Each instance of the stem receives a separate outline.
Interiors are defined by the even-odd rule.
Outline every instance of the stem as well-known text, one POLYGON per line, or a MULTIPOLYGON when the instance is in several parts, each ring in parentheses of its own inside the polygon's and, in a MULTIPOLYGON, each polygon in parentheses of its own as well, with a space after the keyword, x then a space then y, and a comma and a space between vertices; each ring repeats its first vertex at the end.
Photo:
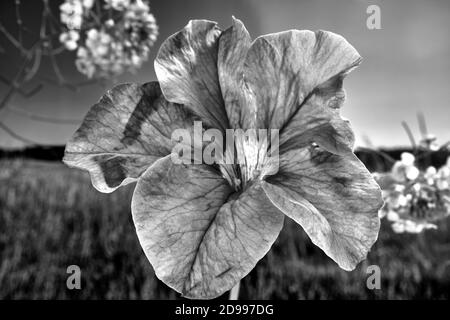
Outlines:
POLYGON ((240 287, 240 280, 231 290, 229 296, 229 300, 238 300, 239 293, 240 287))
POLYGON ((415 141, 414 137, 410 128, 408 124, 404 121, 402 121, 402 125, 404 129, 407 134, 413 149, 413 152, 416 157, 417 154, 417 145, 415 141))

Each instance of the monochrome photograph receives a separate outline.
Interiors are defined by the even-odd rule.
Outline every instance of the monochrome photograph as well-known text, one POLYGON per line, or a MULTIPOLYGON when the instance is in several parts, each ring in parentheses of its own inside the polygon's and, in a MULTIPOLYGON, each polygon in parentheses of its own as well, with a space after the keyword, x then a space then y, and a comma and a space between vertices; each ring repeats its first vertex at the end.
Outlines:
POLYGON ((295 300, 448 300, 450 293, 450 59, 450 2, 443 0, 316 0, 3 0, 0 5, 0 300, 171 300, 170 304, 152 305, 167 319, 262 316, 275 319, 295 300))

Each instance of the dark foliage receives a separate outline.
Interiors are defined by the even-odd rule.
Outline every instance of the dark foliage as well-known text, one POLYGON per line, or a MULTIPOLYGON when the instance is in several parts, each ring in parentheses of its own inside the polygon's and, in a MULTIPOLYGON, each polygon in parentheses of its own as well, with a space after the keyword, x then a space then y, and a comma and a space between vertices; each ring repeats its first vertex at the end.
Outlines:
MULTIPOLYGON (((122 188, 111 194, 102 194, 93 189, 87 174, 78 170, 69 169, 60 163, 17 159, 13 160, 0 160, 0 299, 141 299, 180 298, 178 294, 167 287, 156 278, 138 242, 130 214, 130 201, 134 185, 122 188), (67 267, 74 264, 82 269, 82 290, 68 290, 66 286, 67 267)), ((388 224, 383 224, 379 238, 366 260, 352 272, 343 271, 318 248, 313 245, 301 228, 288 219, 281 235, 268 254, 242 282, 240 298, 259 299, 435 299, 448 299, 450 290, 450 221, 441 221, 438 230, 430 230, 418 235, 394 234, 388 224), (381 290, 369 290, 366 285, 368 265, 377 264, 381 270, 381 290)))

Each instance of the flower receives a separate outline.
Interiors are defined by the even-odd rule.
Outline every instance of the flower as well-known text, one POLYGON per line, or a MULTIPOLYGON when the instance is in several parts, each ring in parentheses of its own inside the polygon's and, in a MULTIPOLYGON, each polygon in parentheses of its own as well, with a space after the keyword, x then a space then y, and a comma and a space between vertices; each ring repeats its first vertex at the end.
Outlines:
POLYGON ((413 154, 407 152, 401 153, 401 160, 395 163, 392 169, 392 174, 393 178, 400 182, 403 182, 407 180, 415 180, 419 176, 419 172, 418 168, 414 166, 415 158, 413 154))
POLYGON ((419 233, 428 229, 436 229, 437 227, 434 223, 450 215, 450 190, 449 186, 450 172, 449 161, 438 170, 430 165, 423 173, 415 166, 415 160, 414 156, 408 153, 402 153, 400 161, 395 162, 390 173, 384 174, 377 173, 373 175, 383 190, 383 197, 386 203, 379 214, 380 218, 386 217, 387 221, 395 222, 391 225, 394 232, 399 233, 419 233))
POLYGON ((133 72, 142 66, 147 59, 151 48, 154 44, 158 35, 158 28, 155 18, 150 12, 148 2, 141 0, 111 0, 98 7, 101 10, 115 10, 114 19, 110 18, 106 19, 96 18, 97 14, 90 14, 93 6, 93 0, 66 0, 60 7, 61 13, 61 20, 66 26, 69 31, 61 33, 60 40, 68 50, 74 50, 78 48, 75 64, 78 70, 89 78, 106 78, 119 75, 127 71, 133 72))
POLYGON ((82 6, 86 9, 91 9, 93 7, 94 1, 95 0, 82 0, 82 6))
POLYGON ((88 78, 92 78, 95 72, 96 67, 95 67, 94 63, 89 57, 89 53, 86 48, 82 47, 80 47, 77 52, 77 58, 75 62, 77 68, 81 73, 85 74, 88 78))
POLYGON ((70 31, 61 33, 59 38, 60 42, 64 44, 67 49, 71 51, 76 49, 78 45, 77 42, 79 39, 79 34, 77 31, 73 30, 68 30, 70 31))
POLYGON ((435 167, 431 166, 427 168, 425 173, 424 176, 424 177, 429 185, 433 185, 437 174, 437 171, 435 167))
POLYGON ((437 226, 433 224, 427 223, 417 223, 416 221, 406 220, 399 220, 392 224, 392 228, 395 233, 420 233, 425 230, 430 229, 437 229, 437 226))
POLYGON ((83 3, 79 0, 67 0, 62 4, 60 6, 60 12, 61 10, 60 17, 62 23, 66 24, 69 29, 80 29, 83 22, 83 3))
POLYGON ((431 134, 427 134, 420 140, 419 145, 420 147, 426 150, 435 151, 439 150, 440 149, 440 145, 437 142, 437 138, 435 135, 431 134))
POLYGON ((90 171, 93 186, 103 192, 111 192, 123 185, 137 181, 131 205, 133 218, 140 243, 157 276, 170 287, 190 298, 214 298, 228 290, 244 277, 269 250, 283 227, 284 216, 288 216, 301 225, 314 243, 345 270, 352 270, 365 257, 378 236, 379 222, 378 212, 383 203, 380 189, 371 175, 353 153, 354 136, 348 121, 340 118, 339 109, 344 102, 343 79, 361 60, 359 54, 344 38, 331 32, 295 30, 262 36, 253 41, 241 21, 234 19, 232 26, 222 32, 212 21, 194 20, 163 43, 155 61, 155 70, 159 82, 120 85, 107 92, 88 113, 83 123, 66 146, 64 161, 67 165, 90 171), (170 157, 176 142, 172 138, 173 131, 182 127, 195 135, 194 121, 199 121, 221 133, 228 129, 279 129, 279 169, 275 171, 269 157, 268 140, 253 139, 237 136, 234 144, 225 150, 241 160, 228 164, 175 164, 170 157))
POLYGON ((130 4, 130 0, 105 0, 107 6, 119 11, 125 10, 130 4))

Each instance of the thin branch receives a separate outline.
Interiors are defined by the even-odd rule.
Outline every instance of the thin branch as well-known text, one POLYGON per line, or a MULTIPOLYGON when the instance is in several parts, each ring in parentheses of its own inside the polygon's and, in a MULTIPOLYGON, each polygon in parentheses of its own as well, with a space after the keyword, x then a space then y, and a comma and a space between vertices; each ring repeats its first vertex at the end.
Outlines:
POLYGON ((43 1, 44 9, 47 18, 48 17, 49 19, 49 25, 53 32, 60 33, 63 28, 62 27, 58 20, 54 15, 52 12, 48 2, 48 0, 41 0, 43 1))
POLYGON ((21 46, 23 47, 23 37, 22 26, 23 24, 20 12, 20 0, 15 0, 15 7, 16 21, 18 28, 18 40, 21 46))
POLYGON ((37 145, 41 144, 38 142, 33 141, 16 133, 10 128, 4 124, 5 123, 0 122, 0 128, 17 140, 18 140, 26 144, 37 145))
POLYGON ((42 89, 43 85, 41 84, 36 85, 34 88, 28 91, 25 91, 18 86, 13 84, 13 83, 1 75, 0 76, 0 81, 7 85, 8 86, 14 86, 16 90, 17 93, 26 98, 29 98, 34 95, 42 89))
MULTIPOLYGON (((67 84, 67 82, 62 73, 59 67, 54 55, 49 55, 51 64, 54 72, 58 80, 58 82, 60 85, 67 84)), ((53 48, 51 44, 50 43, 49 50, 52 50, 53 48)))
POLYGON ((68 82, 60 84, 59 82, 47 76, 41 75, 40 74, 37 78, 44 82, 51 85, 60 87, 64 87, 75 92, 79 90, 79 87, 81 87, 99 83, 99 81, 94 79, 83 81, 71 83, 68 82))
POLYGON ((17 90, 17 88, 21 85, 20 81, 19 81, 30 59, 30 58, 29 54, 24 60, 21 67, 20 66, 19 70, 11 83, 10 88, 5 96, 0 103, 0 110, 2 110, 6 105, 17 90))
POLYGON ((0 32, 4 34, 7 39, 11 42, 13 46, 17 48, 21 53, 22 55, 26 55, 27 53, 27 51, 21 44, 12 34, 8 32, 1 22, 0 23, 0 32))
POLYGON ((52 117, 39 115, 36 114, 22 109, 11 106, 8 106, 7 109, 8 110, 18 115, 24 116, 34 120, 48 123, 63 124, 80 124, 82 120, 80 119, 68 119, 52 117))
POLYGON ((30 69, 28 69, 23 81, 23 83, 31 81, 31 79, 35 76, 39 69, 41 63, 42 53, 42 49, 38 47, 35 52, 34 56, 35 58, 33 62, 33 64, 30 69))
POLYGON ((426 137, 428 133, 425 117, 423 113, 418 111, 417 116, 418 121, 419 129, 423 138, 427 138, 426 137))
POLYGON ((402 121, 402 125, 404 129, 407 134, 414 151, 418 150, 417 149, 417 145, 411 130, 408 124, 404 121, 402 121))
POLYGON ((65 46, 63 45, 58 46, 60 47, 54 48, 52 50, 48 50, 48 52, 43 54, 48 56, 50 55, 54 55, 55 56, 60 54, 64 52, 65 50, 65 46))
POLYGON ((240 288, 240 280, 230 291, 229 296, 229 300, 238 300, 240 288))
MULTIPOLYGON (((21 13, 22 0, 14 0, 15 6, 16 23, 18 27, 19 33, 15 35, 6 29, 4 25, 0 22, 0 31, 12 45, 15 48, 19 51, 23 61, 13 78, 0 75, 0 82, 7 85, 6 94, 0 98, 0 111, 7 110, 28 118, 38 121, 53 123, 68 124, 78 124, 82 121, 78 119, 63 119, 35 114, 19 108, 12 107, 9 102, 15 94, 19 94, 24 97, 28 98, 36 94, 43 88, 43 84, 40 83, 32 89, 28 91, 24 90, 24 86, 29 83, 33 79, 38 79, 48 83, 53 84, 76 91, 82 86, 90 85, 99 82, 94 79, 77 83, 67 82, 55 56, 65 51, 64 46, 56 44, 54 37, 59 35, 64 28, 52 12, 49 4, 49 0, 43 0, 41 23, 36 33, 29 31, 23 23, 21 13), (42 56, 48 56, 55 75, 50 78, 46 78, 39 74, 40 67, 42 60, 42 56), (23 32, 29 32, 37 36, 38 40, 30 47, 25 47, 24 43, 23 32)), ((37 145, 41 144, 19 134, 2 122, 0 122, 0 128, 14 138, 26 144, 37 145)), ((99 22, 102 17, 99 15, 94 16, 99 22)), ((99 6, 97 0, 95 5, 99 6)))

